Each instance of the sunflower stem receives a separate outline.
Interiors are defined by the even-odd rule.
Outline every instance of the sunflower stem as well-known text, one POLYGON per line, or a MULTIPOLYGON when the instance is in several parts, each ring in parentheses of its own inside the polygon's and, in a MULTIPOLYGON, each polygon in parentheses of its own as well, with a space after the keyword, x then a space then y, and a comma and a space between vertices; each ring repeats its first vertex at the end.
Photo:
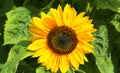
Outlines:
POLYGON ((46 12, 48 11, 46 10, 49 10, 52 6, 56 0, 51 0, 51 2, 45 7, 40 10, 46 12))
POLYGON ((28 0, 24 0, 23 6, 24 5, 25 6, 28 2, 28 0))
POLYGON ((94 6, 94 8, 93 6, 90 14, 90 18, 94 18, 94 17, 96 10, 96 6, 94 6))

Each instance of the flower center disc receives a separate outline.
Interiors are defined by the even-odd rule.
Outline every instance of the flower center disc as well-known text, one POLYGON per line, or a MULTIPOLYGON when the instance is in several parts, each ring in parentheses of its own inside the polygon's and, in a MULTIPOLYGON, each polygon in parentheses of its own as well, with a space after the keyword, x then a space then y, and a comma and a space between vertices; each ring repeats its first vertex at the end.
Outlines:
POLYGON ((67 54, 73 51, 75 48, 78 42, 78 40, 76 36, 76 33, 73 31, 75 30, 73 30, 69 27, 65 26, 61 26, 59 27, 54 27, 48 34, 47 39, 47 43, 50 49, 51 48, 55 53, 60 54, 67 54))

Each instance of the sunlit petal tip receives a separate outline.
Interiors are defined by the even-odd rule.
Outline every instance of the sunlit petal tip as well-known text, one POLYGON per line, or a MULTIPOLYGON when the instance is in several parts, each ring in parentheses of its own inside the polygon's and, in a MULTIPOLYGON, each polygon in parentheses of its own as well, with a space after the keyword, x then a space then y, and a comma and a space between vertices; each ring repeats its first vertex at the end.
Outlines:
POLYGON ((85 20, 89 20, 89 16, 84 16, 85 20))
POLYGON ((41 19, 38 17, 32 17, 32 21, 34 22, 35 21, 39 21, 41 19))
POLYGON ((71 6, 67 3, 64 8, 69 7, 67 6, 71 6))
POLYGON ((72 7, 72 10, 75 15, 77 14, 76 10, 72 7))
POLYGON ((28 24, 29 27, 33 26, 31 25, 33 24, 28 24))
POLYGON ((96 32, 97 30, 98 29, 93 29, 93 32, 96 32))
POLYGON ((41 12, 41 18, 44 18, 46 14, 43 12, 41 12))
POLYGON ((38 57, 40 56, 33 55, 32 58, 38 57))
POLYGON ((57 9, 52 8, 50 8, 50 14, 51 14, 57 11, 55 10, 57 9))
MULTIPOLYGON (((46 66, 45 63, 41 63, 42 66, 46 66)), ((47 70, 47 69, 46 68, 46 70, 47 70)))
POLYGON ((89 23, 91 24, 93 20, 91 19, 89 19, 89 23))
POLYGON ((46 70, 50 70, 51 69, 47 66, 46 65, 46 70))
POLYGON ((61 11, 62 8, 60 4, 59 4, 57 8, 58 11, 60 9, 61 11))
POLYGON ((31 51, 35 51, 35 49, 30 47, 33 45, 32 44, 28 46, 27 49, 31 51))
MULTIPOLYGON (((78 66, 74 68, 77 70, 79 70, 79 66, 78 66)), ((83 65, 84 65, 84 64, 83 63, 83 65)))
POLYGON ((92 41, 96 40, 96 38, 91 38, 94 40, 92 41))
POLYGON ((89 52, 93 54, 95 52, 93 51, 89 52))
MULTIPOLYGON (((38 57, 37 63, 40 64, 41 62, 40 62, 38 57)), ((43 64, 44 63, 42 63, 42 64, 43 64)))
POLYGON ((79 13, 79 15, 83 17, 86 13, 87 12, 83 12, 79 13))
POLYGON ((64 8, 64 12, 70 8, 72 7, 68 4, 66 4, 64 8))
POLYGON ((42 12, 41 13, 41 18, 44 22, 45 20, 43 19, 47 18, 51 18, 49 15, 48 17, 49 13, 48 15, 46 13, 42 12))
POLYGON ((33 58, 36 56, 33 56, 35 55, 31 56, 33 58))
POLYGON ((84 56, 84 60, 87 62, 89 62, 85 55, 84 56))

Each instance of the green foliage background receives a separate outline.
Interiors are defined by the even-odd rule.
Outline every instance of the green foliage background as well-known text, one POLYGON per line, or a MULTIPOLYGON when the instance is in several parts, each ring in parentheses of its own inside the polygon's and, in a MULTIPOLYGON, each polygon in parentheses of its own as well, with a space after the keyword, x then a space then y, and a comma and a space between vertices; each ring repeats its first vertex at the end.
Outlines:
MULTIPOLYGON (((97 38, 96 39, 92 44, 94 45, 94 54, 90 54, 86 55, 89 61, 90 62, 85 63, 85 65, 80 65, 80 67, 77 71, 72 68, 67 71, 67 73, 119 73, 120 71, 120 0, 0 0, 0 73, 51 73, 50 71, 46 71, 45 67, 43 67, 36 63, 37 62, 37 58, 31 58, 31 55, 34 53, 27 50, 26 51, 26 47, 31 43, 27 39, 31 36, 28 32, 28 26, 27 26, 30 22, 31 17, 36 16, 40 16, 41 11, 44 12, 48 12, 51 7, 55 8, 60 4, 63 8, 67 3, 69 4, 75 8, 78 13, 81 12, 85 11, 90 18, 93 19, 93 22, 98 31, 93 35, 97 38)), ((57 72, 60 73, 60 71, 57 72)))

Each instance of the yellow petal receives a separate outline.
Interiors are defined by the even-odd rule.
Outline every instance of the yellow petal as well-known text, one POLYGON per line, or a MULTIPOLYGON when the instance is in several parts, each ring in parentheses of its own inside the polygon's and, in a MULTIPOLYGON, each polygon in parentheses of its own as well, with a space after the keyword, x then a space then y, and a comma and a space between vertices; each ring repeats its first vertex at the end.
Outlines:
POLYGON ((69 68, 69 64, 68 57, 65 55, 61 55, 60 60, 60 69, 62 73, 66 73, 69 68))
POLYGON ((64 23, 66 26, 70 26, 70 25, 73 21, 73 20, 76 16, 76 12, 74 8, 71 8, 71 6, 67 4, 64 9, 63 15, 63 19, 64 23))
POLYGON ((76 17, 71 24, 72 27, 77 27, 79 24, 78 23, 82 22, 83 18, 83 17, 85 14, 85 12, 81 12, 80 14, 76 16, 76 17))
POLYGON ((52 55, 47 59, 50 61, 45 62, 44 65, 46 65, 46 69, 48 70, 52 68, 54 62, 55 56, 55 54, 53 52, 52 55))
POLYGON ((79 41, 83 41, 90 42, 94 40, 95 40, 95 37, 94 39, 92 34, 88 34, 84 35, 86 34, 81 35, 83 34, 77 36, 77 37, 79 41))
POLYGON ((59 26, 63 25, 63 22, 61 14, 62 15, 61 11, 62 13, 61 8, 61 6, 58 6, 58 10, 51 8, 50 11, 50 15, 53 17, 57 24, 59 26))
MULTIPOLYGON (((45 51, 48 51, 48 47, 47 49, 45 45, 44 47, 37 50, 35 52, 32 57, 38 57, 44 54, 45 51)), ((38 62, 39 64, 39 61, 38 62)))
POLYGON ((84 59, 87 63, 88 61, 88 60, 84 54, 83 53, 84 59))
POLYGON ((80 59, 78 59, 80 64, 84 64, 84 59, 81 53, 83 52, 77 49, 79 48, 76 48, 76 51, 75 51, 77 55, 79 58, 80 59))
POLYGON ((75 59, 76 55, 75 57, 73 53, 70 53, 68 56, 68 58, 71 64, 74 68, 78 70, 79 64, 77 60, 75 59))
POLYGON ((44 34, 38 31, 30 29, 29 32, 30 33, 35 36, 40 37, 44 36, 43 37, 47 36, 48 35, 44 33, 44 34))
POLYGON ((35 37, 30 37, 29 40, 33 42, 40 39, 45 39, 45 37, 43 36, 33 36, 35 37))
MULTIPOLYGON (((63 15, 62 8, 59 4, 57 10, 57 11, 59 22, 60 22, 60 26, 63 25, 64 25, 63 20, 63 15)), ((59 25, 59 24, 58 23, 58 25, 59 25)))
POLYGON ((50 29, 55 28, 53 27, 58 26, 55 24, 57 24, 55 20, 50 16, 42 12, 41 14, 42 20, 43 18, 43 23, 50 29))
POLYGON ((58 71, 59 67, 60 59, 59 55, 55 54, 55 57, 53 65, 51 69, 51 72, 56 73, 58 71))
POLYGON ((84 60, 87 62, 88 62, 88 60, 85 55, 83 51, 82 53, 82 49, 81 52, 78 48, 77 51, 76 51, 79 56, 80 56, 81 60, 82 62, 83 60, 83 63, 80 64, 84 64, 84 60))
POLYGON ((46 36, 48 32, 43 31, 37 27, 36 27, 32 24, 29 25, 30 29, 29 31, 32 35, 39 36, 46 36))
POLYGON ((76 58, 80 64, 84 64, 84 60, 82 56, 79 55, 81 52, 76 48, 73 53, 75 53, 73 54, 77 57, 76 58))
MULTIPOLYGON (((44 52, 45 50, 46 52, 46 48, 43 47, 43 48, 36 50, 32 57, 37 57, 41 56, 44 52)), ((38 62, 39 64, 39 61, 38 62)))
POLYGON ((76 34, 85 33, 91 31, 91 28, 92 30, 94 25, 90 24, 85 24, 83 25, 82 26, 82 27, 75 29, 74 29, 76 33, 76 34), (78 31, 78 29, 79 29, 79 30, 78 31))
POLYGON ((88 43, 84 42, 79 42, 77 46, 79 50, 80 49, 84 51, 84 53, 93 53, 93 46, 88 43))
POLYGON ((47 28, 48 27, 43 24, 41 19, 37 17, 33 17, 32 20, 32 24, 42 30, 46 32, 47 32, 51 31, 47 28))
POLYGON ((44 47, 46 44, 46 39, 39 39, 41 40, 37 40, 35 41, 26 48, 29 50, 34 51, 44 47), (42 45, 41 46, 41 44, 42 44, 42 45))
POLYGON ((48 61, 48 59, 52 53, 50 49, 45 49, 41 55, 38 59, 38 63, 42 63, 48 61))

